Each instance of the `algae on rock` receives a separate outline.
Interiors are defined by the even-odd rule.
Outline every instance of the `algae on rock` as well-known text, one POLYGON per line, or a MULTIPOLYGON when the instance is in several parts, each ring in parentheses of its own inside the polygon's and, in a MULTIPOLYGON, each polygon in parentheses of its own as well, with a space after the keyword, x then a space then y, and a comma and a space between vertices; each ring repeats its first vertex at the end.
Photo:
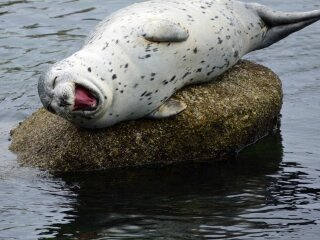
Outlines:
POLYGON ((167 164, 190 160, 196 161, 205 159, 216 160, 230 156, 256 141, 270 132, 277 123, 282 104, 282 92, 281 83, 278 77, 268 69, 260 65, 247 61, 240 61, 237 65, 211 83, 191 86, 186 87, 175 94, 174 98, 181 100, 187 104, 187 109, 175 117, 161 120, 140 119, 121 123, 106 129, 98 130, 88 130, 78 128, 65 120, 42 109, 39 110, 26 120, 12 132, 12 139, 11 150, 17 153, 22 164, 52 171, 73 171, 98 170, 119 167, 153 164, 167 164))

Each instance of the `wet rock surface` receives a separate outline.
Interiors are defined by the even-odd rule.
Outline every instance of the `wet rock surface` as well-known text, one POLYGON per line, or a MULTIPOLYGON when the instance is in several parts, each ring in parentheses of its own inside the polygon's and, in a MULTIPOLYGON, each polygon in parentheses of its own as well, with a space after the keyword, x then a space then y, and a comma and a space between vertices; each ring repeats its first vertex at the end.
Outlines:
POLYGON ((83 171, 154 164, 169 164, 177 162, 206 160, 213 161, 231 157, 245 147, 253 143, 273 130, 278 122, 282 103, 282 91, 280 79, 270 70, 260 65, 247 61, 240 61, 237 65, 211 83, 186 87, 173 97, 187 103, 187 109, 176 117, 160 120, 143 119, 125 122, 102 130, 92 130, 80 129, 63 119, 44 110, 41 108, 12 131, 12 142, 10 149, 18 154, 19 160, 22 165, 36 167, 51 171, 83 171))

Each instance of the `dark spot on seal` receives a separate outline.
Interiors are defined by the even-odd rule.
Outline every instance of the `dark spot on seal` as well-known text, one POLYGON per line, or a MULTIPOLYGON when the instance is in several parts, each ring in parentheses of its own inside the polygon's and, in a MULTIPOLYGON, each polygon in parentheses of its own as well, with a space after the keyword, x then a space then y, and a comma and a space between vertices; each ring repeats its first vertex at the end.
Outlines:
POLYGON ((117 75, 115 74, 113 74, 112 79, 113 80, 117 79, 117 75))
POLYGON ((146 93, 147 95, 147 91, 146 91, 142 93, 141 96, 142 98, 146 93))
POLYGON ((174 81, 175 77, 176 78, 175 74, 170 80, 170 82, 174 81))
POLYGON ((105 50, 109 45, 108 41, 107 43, 106 41, 105 45, 102 50, 105 50))
POLYGON ((191 74, 192 73, 188 72, 184 74, 182 78, 183 79, 187 77, 187 76, 191 74))
POLYGON ((197 47, 195 48, 194 48, 193 52, 196 54, 198 51, 197 47))
POLYGON ((87 70, 89 71, 87 72, 92 72, 92 70, 90 66, 87 70))
POLYGON ((128 68, 129 64, 127 64, 129 63, 125 64, 125 68, 128 68))
POLYGON ((148 54, 143 57, 140 56, 137 58, 141 59, 150 58, 151 56, 152 55, 148 54))
POLYGON ((216 67, 212 67, 212 71, 208 72, 207 75, 208 76, 209 76, 215 71, 216 67))
POLYGON ((53 83, 52 87, 55 88, 56 84, 56 81, 58 77, 56 76, 53 81, 53 83))
POLYGON ((235 51, 234 56, 234 58, 238 58, 239 56, 239 52, 237 51, 235 51))
POLYGON ((196 70, 198 71, 196 72, 201 72, 202 70, 202 68, 200 68, 196 70))

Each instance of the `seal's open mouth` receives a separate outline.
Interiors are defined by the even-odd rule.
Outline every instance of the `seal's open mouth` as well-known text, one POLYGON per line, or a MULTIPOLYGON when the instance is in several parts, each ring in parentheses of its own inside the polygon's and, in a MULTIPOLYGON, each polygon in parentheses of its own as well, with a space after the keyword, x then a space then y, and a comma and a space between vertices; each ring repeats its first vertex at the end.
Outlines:
POLYGON ((80 111, 78 110, 85 111, 93 111, 97 108, 98 104, 98 98, 94 96, 94 95, 91 91, 84 87, 80 85, 76 84, 75 89, 75 97, 73 111, 80 111))

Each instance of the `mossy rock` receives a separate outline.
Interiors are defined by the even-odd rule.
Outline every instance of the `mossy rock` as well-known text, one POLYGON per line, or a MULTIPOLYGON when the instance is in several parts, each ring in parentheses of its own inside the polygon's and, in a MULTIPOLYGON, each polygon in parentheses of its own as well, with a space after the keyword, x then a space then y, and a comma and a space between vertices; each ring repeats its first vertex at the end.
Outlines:
POLYGON ((272 131, 277 123, 282 104, 282 89, 280 80, 272 71, 260 65, 247 61, 241 61, 229 71, 211 83, 186 87, 173 97, 187 103, 187 109, 176 117, 160 120, 143 119, 121 123, 106 129, 92 131, 78 128, 65 120, 42 109, 39 110, 12 131, 12 139, 11 150, 17 153, 22 165, 36 167, 52 171, 74 171, 97 170, 112 168, 153 164, 167 164, 184 161, 217 160, 228 158, 272 131))

